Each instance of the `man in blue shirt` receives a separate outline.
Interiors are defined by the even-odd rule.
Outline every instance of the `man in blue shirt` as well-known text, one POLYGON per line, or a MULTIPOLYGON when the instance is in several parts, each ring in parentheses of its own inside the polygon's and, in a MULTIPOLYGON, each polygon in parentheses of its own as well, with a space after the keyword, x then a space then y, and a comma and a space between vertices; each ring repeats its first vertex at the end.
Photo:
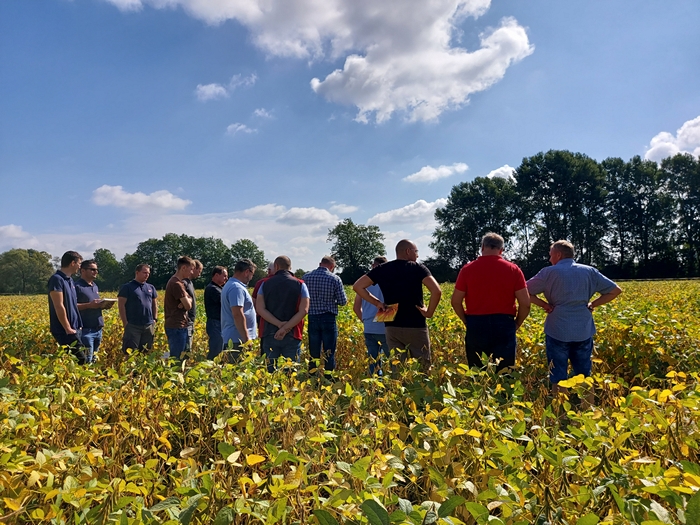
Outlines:
POLYGON ((314 364, 310 366, 318 371, 320 367, 319 361, 323 360, 325 372, 333 371, 335 367, 335 356, 338 333, 337 323, 338 307, 347 304, 347 298, 340 278, 332 273, 335 267, 335 260, 328 256, 323 256, 318 268, 304 275, 303 280, 309 289, 310 301, 308 320, 309 351, 314 364))
POLYGON ((98 268, 95 259, 83 260, 79 268, 81 277, 75 284, 78 307, 83 324, 81 340, 86 348, 86 360, 91 363, 95 361, 95 357, 101 343, 104 324, 102 310, 111 307, 114 303, 103 301, 99 296, 99 289, 94 281, 98 272, 98 268))
POLYGON ((118 294, 118 305, 120 318, 124 327, 122 346, 122 351, 126 352, 128 348, 141 350, 152 349, 154 338, 154 325, 158 317, 157 293, 154 286, 146 282, 150 275, 151 269, 148 264, 142 263, 136 267, 134 279, 122 286, 118 294))
MULTIPOLYGON (((374 374, 375 369, 379 367, 379 375, 382 375, 380 349, 389 360, 389 350, 386 339, 385 332, 385 326, 383 322, 375 322, 374 319, 379 309, 373 304, 356 295, 353 307, 353 311, 363 323, 364 327, 364 337, 369 359, 370 359, 369 371, 370 375, 374 374)), ((378 284, 373 284, 366 290, 381 302, 385 300, 378 284)), ((387 258, 383 256, 379 256, 374 259, 371 269, 387 262, 387 258)))
POLYGON ((48 280, 48 300, 50 320, 50 332, 60 346, 68 346, 71 352, 78 360, 79 364, 85 364, 87 360, 82 349, 83 345, 80 337, 82 326, 82 321, 78 311, 76 292, 72 277, 78 270, 82 261, 82 256, 73 250, 64 253, 61 259, 61 268, 48 280))
MULTIPOLYGON (((240 359, 240 353, 244 344, 257 338, 256 314, 253 302, 247 287, 255 272, 256 266, 250 259, 242 259, 236 263, 232 277, 227 281, 221 293, 221 330, 224 347, 232 350, 227 362, 235 362, 240 359)), ((222 351, 215 352, 211 348, 208 358, 212 359, 222 351)))
POLYGON ((595 327, 592 314, 595 308, 611 301, 621 294, 622 290, 612 281, 600 273, 596 268, 574 262, 574 246, 568 241, 561 240, 552 244, 550 251, 550 261, 552 266, 544 268, 534 277, 526 282, 532 303, 542 307, 547 313, 544 329, 546 337, 546 351, 550 369, 550 381, 553 386, 553 392, 567 392, 557 384, 568 377, 568 364, 570 360, 575 375, 582 374, 587 377, 591 374, 591 360, 595 327), (589 301, 595 293, 601 294, 593 302, 589 301), (536 296, 541 293, 545 296, 546 302, 536 296))

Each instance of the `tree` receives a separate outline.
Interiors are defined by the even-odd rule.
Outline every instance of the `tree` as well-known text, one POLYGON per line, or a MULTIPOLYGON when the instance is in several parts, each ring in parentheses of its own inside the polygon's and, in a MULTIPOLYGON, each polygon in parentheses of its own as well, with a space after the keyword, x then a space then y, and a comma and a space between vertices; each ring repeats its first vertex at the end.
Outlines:
POLYGON ((514 204, 517 196, 514 182, 508 179, 498 178, 477 177, 473 181, 460 183, 452 188, 445 206, 436 210, 435 215, 438 226, 433 234, 434 239, 429 245, 438 255, 437 259, 443 261, 453 268, 459 268, 468 261, 476 259, 480 252, 481 239, 485 233, 491 231, 502 235, 507 242, 511 228, 514 221, 514 204))
POLYGON ((327 242, 333 243, 332 248, 332 256, 335 260, 338 267, 342 269, 340 276, 344 284, 351 284, 369 270, 375 257, 385 255, 384 236, 377 226, 356 225, 351 218, 347 218, 328 231, 327 242))
POLYGON ((29 249, 12 249, 0 254, 0 293, 15 293, 28 294, 45 293, 48 280, 54 272, 52 264, 52 256, 46 252, 29 249))
POLYGON ((229 265, 231 267, 230 274, 236 262, 242 259, 250 259, 256 266, 256 272, 248 285, 254 286, 257 281, 267 275, 267 269, 269 262, 265 257, 264 251, 259 248, 256 243, 249 239, 241 239, 231 245, 230 252, 231 261, 229 265))
POLYGON ((93 256, 99 270, 98 276, 96 283, 100 290, 118 290, 120 286, 131 278, 131 276, 125 277, 123 269, 113 253, 109 249, 101 248, 94 251, 93 256))

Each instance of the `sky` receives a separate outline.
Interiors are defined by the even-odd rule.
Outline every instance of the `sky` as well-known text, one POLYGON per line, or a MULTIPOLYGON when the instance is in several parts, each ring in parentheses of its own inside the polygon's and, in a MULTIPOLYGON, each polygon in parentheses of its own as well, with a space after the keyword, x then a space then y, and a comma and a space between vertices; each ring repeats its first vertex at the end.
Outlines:
POLYGON ((389 255, 400 238, 408 238, 417 243, 421 258, 429 256, 435 209, 444 205, 453 185, 482 176, 508 177, 524 158, 555 148, 581 152, 600 161, 608 157, 660 159, 680 151, 700 155, 700 8, 698 0, 616 2, 592 0, 586 2, 458 0, 137 0, 1 0, 0 11, 0 249, 35 248, 57 255, 75 249, 88 258, 96 248, 108 248, 119 258, 134 251, 140 241, 170 233, 222 238, 228 245, 242 238, 253 239, 271 260, 282 253, 291 257, 293 268, 313 269, 330 249, 328 230, 345 218, 382 229, 389 255))

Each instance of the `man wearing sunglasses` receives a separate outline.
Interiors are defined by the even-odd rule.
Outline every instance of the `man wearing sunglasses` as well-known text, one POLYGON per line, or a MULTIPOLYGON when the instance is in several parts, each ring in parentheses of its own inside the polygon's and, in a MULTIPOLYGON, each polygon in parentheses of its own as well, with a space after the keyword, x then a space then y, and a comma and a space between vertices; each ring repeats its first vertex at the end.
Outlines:
POLYGON ((94 259, 83 260, 80 266, 80 278, 75 284, 78 308, 83 325, 81 340, 85 348, 86 359, 88 363, 94 362, 102 339, 102 332, 104 325, 102 310, 111 307, 113 303, 102 300, 99 296, 98 285, 94 282, 98 273, 98 268, 94 259))

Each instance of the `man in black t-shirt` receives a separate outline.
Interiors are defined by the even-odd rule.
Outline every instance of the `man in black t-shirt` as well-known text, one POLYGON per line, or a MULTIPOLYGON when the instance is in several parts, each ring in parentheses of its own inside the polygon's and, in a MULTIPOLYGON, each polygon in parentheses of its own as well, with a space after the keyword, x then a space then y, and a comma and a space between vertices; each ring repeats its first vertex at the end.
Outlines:
POLYGON ((396 245, 396 259, 378 266, 356 281, 352 288, 362 299, 376 306, 380 312, 386 310, 387 305, 398 304, 398 311, 393 321, 385 323, 387 344, 390 349, 395 348, 406 350, 413 357, 420 360, 423 370, 427 371, 431 365, 430 342, 426 319, 432 317, 441 297, 441 288, 426 266, 417 262, 418 250, 415 244, 405 238, 396 245), (367 287, 378 283, 384 296, 383 302, 367 291, 367 287), (430 300, 427 308, 423 303, 423 284, 430 291, 430 300))

